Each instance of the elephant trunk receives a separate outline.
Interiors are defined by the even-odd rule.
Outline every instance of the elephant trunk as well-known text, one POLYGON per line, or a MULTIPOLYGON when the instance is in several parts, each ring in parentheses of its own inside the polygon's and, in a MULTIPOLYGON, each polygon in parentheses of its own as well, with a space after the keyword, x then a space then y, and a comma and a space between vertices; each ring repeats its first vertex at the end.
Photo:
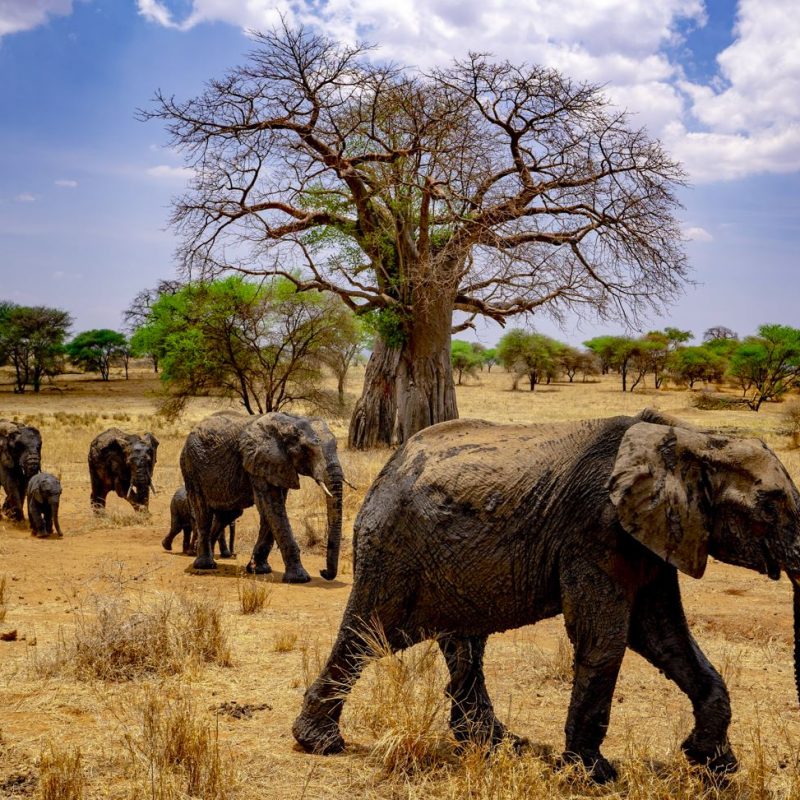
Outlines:
POLYGON ((59 538, 64 537, 61 528, 60 529, 59 517, 60 495, 51 502, 51 507, 53 519, 53 523, 56 533, 59 538))
POLYGON ((131 485, 129 491, 129 497, 132 492, 134 494, 133 500, 137 506, 146 507, 149 502, 149 497, 151 478, 147 470, 137 471, 132 476, 131 485))
POLYGON ((40 471, 40 457, 38 453, 34 452, 30 452, 22 456, 20 464, 24 476, 29 479, 40 471))
POLYGON ((328 468, 322 485, 326 486, 327 528, 327 539, 326 568, 320 571, 321 576, 327 580, 332 580, 337 576, 342 533, 343 478, 341 469, 337 466, 328 468))

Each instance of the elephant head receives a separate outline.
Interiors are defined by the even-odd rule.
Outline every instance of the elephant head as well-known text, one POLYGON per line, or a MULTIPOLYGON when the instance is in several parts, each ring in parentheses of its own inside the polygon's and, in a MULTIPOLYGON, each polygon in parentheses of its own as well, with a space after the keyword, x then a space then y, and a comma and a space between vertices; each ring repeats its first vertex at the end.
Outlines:
POLYGON ((265 485, 279 486, 285 489, 299 489, 299 475, 309 476, 317 482, 326 494, 327 516, 327 547, 326 568, 319 573, 327 580, 333 580, 337 575, 342 528, 342 498, 343 472, 337 456, 336 440, 322 419, 301 417, 278 412, 260 416, 243 429, 239 437, 239 445, 245 470, 249 474, 256 494, 265 485))
POLYGON ((619 448, 610 484, 611 498, 623 529, 659 556, 692 577, 702 577, 709 554, 726 563, 747 567, 777 580, 784 569, 794 588, 795 671, 797 687, 800 697, 800 494, 782 464, 766 444, 756 439, 731 439, 677 426, 639 422, 627 430, 619 448))
POLYGON ((35 427, 27 426, 11 422, 1 421, 0 426, 0 462, 8 469, 19 469, 26 481, 39 472, 41 463, 41 453, 42 441, 40 433, 35 427))
POLYGON ((139 506, 147 506, 149 502, 149 492, 153 489, 152 476, 156 461, 157 450, 159 443, 155 436, 150 433, 145 433, 142 437, 132 436, 123 444, 123 452, 131 477, 128 495, 135 494, 135 504, 139 506))

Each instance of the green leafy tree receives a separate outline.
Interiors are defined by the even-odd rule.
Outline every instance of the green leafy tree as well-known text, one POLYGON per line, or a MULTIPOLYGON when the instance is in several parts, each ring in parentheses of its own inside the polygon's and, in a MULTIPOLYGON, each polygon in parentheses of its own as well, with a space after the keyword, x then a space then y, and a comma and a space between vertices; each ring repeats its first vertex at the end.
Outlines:
POLYGON ((153 305, 162 295, 174 294, 185 284, 176 280, 162 280, 154 287, 141 290, 134 298, 122 314, 130 337, 130 356, 150 358, 155 372, 158 373, 160 353, 150 351, 148 341, 152 342, 154 347, 156 342, 162 340, 135 335, 139 329, 150 321, 150 311, 153 305))
POLYGON ((40 391, 42 378, 52 377, 63 370, 64 341, 72 323, 72 318, 68 312, 58 309, 41 306, 31 307, 15 305, 11 303, 0 303, 0 363, 9 363, 15 368, 15 392, 23 393, 30 384, 35 393, 40 391))
POLYGON ((71 362, 85 371, 92 372, 99 372, 103 381, 108 381, 110 377, 110 368, 113 362, 123 356, 128 347, 128 342, 124 334, 110 329, 92 329, 78 334, 65 348, 71 362))
POLYGON ((499 363, 499 361, 496 348, 487 348, 481 353, 482 360, 487 369, 488 374, 491 372, 491 368, 499 363))
POLYGON ((216 392, 237 398, 250 414, 278 411, 294 402, 305 401, 322 408, 330 405, 321 387, 323 366, 330 363, 333 348, 349 346, 355 329, 348 327, 352 314, 338 299, 315 292, 298 292, 294 282, 280 278, 264 283, 247 282, 238 276, 206 283, 188 284, 173 293, 165 293, 153 302, 146 321, 134 334, 135 347, 157 353, 161 366, 161 378, 168 392, 163 409, 172 414, 179 413, 191 396, 216 392))
POLYGON ((605 376, 612 367, 613 363, 616 359, 615 352, 620 337, 609 335, 601 335, 588 340, 583 343, 585 347, 595 354, 599 361, 601 372, 605 376))
POLYGON ((483 363, 482 350, 476 349, 475 344, 470 342, 459 340, 453 340, 451 343, 451 360, 452 366, 457 375, 457 384, 462 386, 462 380, 464 375, 472 377, 476 377, 479 370, 483 363))
POLYGON ((516 376, 512 388, 517 389, 518 381, 521 377, 527 376, 531 392, 535 390, 536 385, 557 372, 559 356, 563 345, 559 342, 542 334, 525 331, 521 329, 512 329, 501 338, 498 344, 497 351, 500 362, 516 376))
POLYGON ((745 394, 752 389, 752 395, 747 399, 751 410, 758 411, 763 402, 780 398, 792 388, 800 385, 800 330, 787 326, 775 324, 767 324, 759 327, 757 336, 746 337, 730 357, 729 374, 743 383, 747 382, 745 394))
POLYGON ((229 270, 285 275, 302 290, 317 289, 337 294, 355 311, 376 315, 379 331, 366 372, 363 393, 351 417, 349 444, 358 448, 404 441, 423 427, 458 416, 450 357, 450 338, 479 315, 498 321, 536 310, 598 312, 617 317, 659 307, 676 296, 686 278, 686 261, 675 213, 683 172, 658 143, 609 105, 597 86, 575 83, 550 68, 492 60, 477 53, 427 73, 372 58, 363 46, 337 43, 323 34, 284 27, 254 37, 251 59, 185 102, 159 92, 154 108, 142 116, 165 121, 175 146, 196 174, 188 193, 176 202, 172 221, 184 238, 180 247, 184 270, 207 279, 229 270), (465 312, 467 319, 453 329, 453 312, 465 312), (304 263, 302 273, 289 273, 285 263, 304 263))
POLYGON ((697 381, 709 382, 721 379, 725 368, 725 361, 714 349, 706 345, 681 347, 674 351, 669 358, 668 368, 673 380, 679 384, 684 384, 691 389, 697 381))
POLYGON ((345 407, 345 387, 347 375, 352 365, 357 362, 363 352, 370 344, 372 337, 363 320, 354 315, 336 296, 325 301, 331 308, 340 322, 337 336, 330 337, 320 348, 320 357, 333 373, 337 381, 337 396, 340 409, 345 407))

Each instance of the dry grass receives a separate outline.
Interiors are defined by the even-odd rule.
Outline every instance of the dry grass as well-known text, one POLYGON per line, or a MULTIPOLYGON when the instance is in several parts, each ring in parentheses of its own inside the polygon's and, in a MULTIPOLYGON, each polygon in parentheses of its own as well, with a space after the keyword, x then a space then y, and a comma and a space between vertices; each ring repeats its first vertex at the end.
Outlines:
POLYGON ((39 762, 39 776, 37 796, 40 800, 83 800, 85 796, 86 780, 83 769, 81 750, 62 750, 51 744, 41 755, 39 762))
POLYGON ((129 681, 148 675, 170 675, 182 672, 191 666, 207 664, 230 666, 232 662, 226 631, 219 609, 212 600, 165 595, 158 598, 151 606, 135 608, 127 601, 118 597, 97 599, 94 610, 79 609, 73 638, 61 637, 54 653, 37 658, 35 668, 38 673, 54 675, 70 672, 81 680, 129 681))
POLYGON ((153 800, 182 800, 187 797, 203 800, 228 800, 237 796, 237 781, 231 754, 222 752, 219 739, 218 717, 213 723, 198 712, 192 699, 182 692, 175 698, 166 697, 162 686, 147 689, 138 709, 140 720, 137 732, 123 737, 129 756, 130 800, 147 797, 153 800))
MULTIPOLYGON (((287 509, 313 582, 302 587, 281 584, 281 556, 272 552, 275 581, 241 577, 242 562, 222 562, 212 575, 193 575, 190 560, 159 548, 168 526, 171 491, 182 483, 177 460, 187 432, 197 421, 228 404, 214 398, 198 398, 175 423, 153 416, 149 393, 158 386, 148 373, 133 373, 132 380, 104 384, 71 376, 38 397, 0 391, 3 414, 33 423, 43 432, 43 468, 62 476, 61 521, 68 535, 61 542, 33 539, 25 526, 0 521, 0 554, 6 589, 0 591, 0 613, 8 606, 19 640, 0 643, 0 797, 35 797, 43 747, 54 741, 73 759, 79 748, 85 800, 286 797, 312 799, 426 800, 606 797, 632 799, 800 800, 800 725, 793 688, 791 604, 789 585, 712 562, 703 581, 681 580, 684 600, 697 641, 730 684, 734 720, 730 734, 742 767, 727 788, 709 786, 684 760, 678 747, 692 726, 691 705, 679 690, 637 655, 625 656, 604 751, 621 772, 613 787, 591 787, 578 768, 559 769, 555 756, 562 747, 571 676, 571 654, 560 619, 490 637, 485 663, 488 688, 500 720, 535 744, 520 757, 504 746, 490 755, 478 748, 457 749, 448 729, 447 670, 435 644, 372 660, 345 707, 341 728, 350 748, 341 758, 319 758, 296 751, 289 731, 305 691, 326 661, 352 583, 349 536, 366 491, 392 452, 339 452, 346 478, 358 489, 345 488, 342 560, 336 582, 315 577, 324 564, 325 496, 310 478, 289 494, 287 509), (152 430, 161 442, 150 515, 138 514, 114 495, 101 516, 91 512, 86 456, 91 438, 112 425, 139 432, 152 430), (267 589, 264 614, 245 614, 244 593, 267 589), (242 717, 208 711, 230 707, 253 710, 242 717)), ((649 404, 704 428, 763 438, 780 456, 795 481, 800 481, 800 448, 792 448, 786 404, 766 404, 760 412, 694 409, 685 390, 621 392, 614 375, 590 384, 554 384, 533 392, 509 392, 509 375, 495 371, 457 390, 461 416, 505 422, 561 421, 636 413, 649 404)), ((246 554, 258 535, 257 515, 251 508, 237 524, 238 552, 246 554)), ((329 419, 329 425, 342 443, 347 420, 329 419)), ((354 372, 350 391, 364 371, 354 372)))
POLYGON ((4 621, 7 615, 9 603, 7 576, 0 576, 0 622, 4 621))
POLYGON ((260 612, 269 606, 272 590, 271 585, 264 580, 255 575, 247 577, 241 575, 237 581, 237 590, 241 612, 244 615, 251 615, 260 612))
POLYGON ((800 448, 800 400, 794 399, 786 404, 783 414, 783 420, 785 424, 785 432, 789 437, 792 447, 796 448, 800 448))

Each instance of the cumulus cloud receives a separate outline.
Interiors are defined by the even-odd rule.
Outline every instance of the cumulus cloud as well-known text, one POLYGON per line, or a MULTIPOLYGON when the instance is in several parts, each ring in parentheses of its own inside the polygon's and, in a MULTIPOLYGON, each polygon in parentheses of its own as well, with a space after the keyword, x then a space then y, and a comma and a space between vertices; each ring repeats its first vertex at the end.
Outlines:
POLYGON ((36 196, 31 193, 25 192, 19 194, 15 196, 15 201, 18 203, 32 203, 36 202, 36 196))
POLYGON ((425 69, 472 49, 516 61, 531 61, 558 68, 573 78, 602 84, 613 103, 632 112, 633 121, 664 140, 671 152, 683 161, 694 182, 737 178, 764 172, 788 172, 800 169, 800 41, 800 14, 795 13, 795 0, 739 0, 732 44, 717 56, 718 73, 702 84, 688 80, 674 54, 680 51, 682 29, 706 24, 704 0, 559 0, 525 0, 390 0, 266 0, 191 0, 185 13, 179 16, 168 0, 137 0, 140 13, 155 24, 185 30, 205 22, 220 21, 246 28, 266 30, 279 22, 281 13, 290 25, 301 23, 319 27, 334 38, 347 42, 366 40, 379 44, 378 56, 425 69))
POLYGON ((63 188, 75 188, 78 186, 78 182, 76 180, 68 179, 58 179, 54 181, 54 185, 63 188))
POLYGON ((178 180, 186 181, 191 178, 194 174, 193 170, 188 168, 165 165, 159 165, 147 169, 146 172, 149 176, 159 179, 178 180))
POLYGON ((1 0, 0 5, 0 37, 10 34, 32 29, 46 22, 51 16, 58 15, 64 16, 70 14, 72 10, 72 0, 1 0))
POLYGON ((704 242, 709 242, 713 241, 713 236, 705 229, 701 227, 686 227, 683 231, 684 238, 689 241, 704 242))

